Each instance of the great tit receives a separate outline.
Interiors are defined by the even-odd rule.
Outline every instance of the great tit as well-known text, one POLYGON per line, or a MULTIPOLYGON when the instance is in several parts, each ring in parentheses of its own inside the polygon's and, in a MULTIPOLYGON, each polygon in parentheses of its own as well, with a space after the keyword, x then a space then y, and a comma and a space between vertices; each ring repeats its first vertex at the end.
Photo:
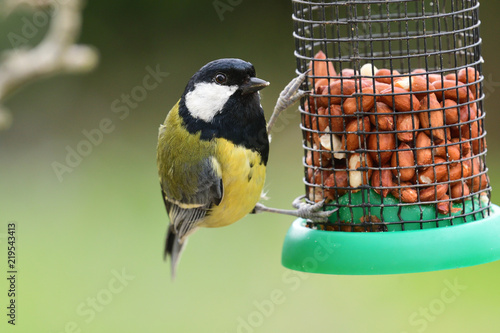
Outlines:
POLYGON ((166 239, 165 256, 171 256, 171 268, 173 277, 179 257, 188 237, 199 227, 220 227, 234 223, 252 211, 260 198, 264 184, 269 151, 269 144, 264 113, 260 101, 259 91, 269 85, 267 81, 257 78, 254 67, 251 63, 238 59, 220 59, 211 62, 201 68, 189 81, 179 101, 169 112, 163 125, 160 126, 157 150, 157 163, 163 198, 170 221, 166 239))
POLYGON ((282 111, 306 94, 298 89, 306 77, 306 72, 291 81, 281 93, 267 127, 258 92, 269 85, 267 81, 257 78, 254 67, 251 63, 238 59, 220 59, 208 63, 192 76, 178 102, 169 112, 163 125, 160 125, 157 149, 157 163, 163 199, 170 221, 167 233, 164 255, 171 258, 171 272, 174 277, 181 252, 189 236, 200 227, 220 227, 234 223, 249 213, 270 212, 290 215, 324 221, 332 212, 320 212, 323 202, 311 205, 296 199, 293 204, 297 211, 270 208, 258 203, 264 186, 269 150, 269 139, 268 134, 282 111))

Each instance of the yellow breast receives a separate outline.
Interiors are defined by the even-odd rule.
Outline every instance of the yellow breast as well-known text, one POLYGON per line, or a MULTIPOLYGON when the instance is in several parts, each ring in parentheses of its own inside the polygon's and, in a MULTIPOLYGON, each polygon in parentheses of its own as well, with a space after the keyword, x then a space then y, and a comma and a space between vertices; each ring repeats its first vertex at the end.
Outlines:
POLYGON ((217 139, 218 141, 216 148, 216 158, 219 162, 222 175, 223 189, 223 198, 219 205, 213 207, 211 212, 200 225, 204 227, 219 227, 229 225, 239 220, 252 211, 256 204, 260 199, 265 180, 265 172, 266 166, 262 163, 260 155, 256 152, 252 151, 241 146, 237 146, 230 142, 224 139, 217 139))

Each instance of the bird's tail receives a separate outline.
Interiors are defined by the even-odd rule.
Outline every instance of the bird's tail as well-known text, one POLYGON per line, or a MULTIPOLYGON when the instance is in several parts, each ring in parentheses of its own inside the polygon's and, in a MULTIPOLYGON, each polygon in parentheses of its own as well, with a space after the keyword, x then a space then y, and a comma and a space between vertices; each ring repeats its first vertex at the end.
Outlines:
POLYGON ((182 242, 177 235, 173 225, 171 224, 168 229, 165 246, 164 255, 164 259, 167 260, 167 257, 170 256, 171 264, 171 275, 173 281, 175 279, 176 271, 177 266, 183 249, 187 242, 187 239, 182 242))

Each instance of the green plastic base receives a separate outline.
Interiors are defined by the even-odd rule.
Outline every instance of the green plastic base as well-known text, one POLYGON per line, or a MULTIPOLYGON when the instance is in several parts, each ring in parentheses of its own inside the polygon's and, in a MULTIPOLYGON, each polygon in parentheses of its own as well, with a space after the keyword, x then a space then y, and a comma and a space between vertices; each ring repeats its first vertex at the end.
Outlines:
POLYGON ((282 265, 290 269, 312 273, 358 275, 392 274, 411 273, 450 269, 471 266, 500 260, 500 207, 492 204, 491 215, 479 221, 465 223, 459 225, 420 230, 381 232, 344 232, 315 230, 305 227, 305 219, 296 219, 288 231, 284 242, 282 256, 282 265))
MULTIPOLYGON (((479 212, 471 215, 471 212, 487 205, 481 204, 478 198, 471 200, 466 200, 464 206, 460 203, 452 203, 452 211, 451 215, 456 217, 450 219, 448 214, 439 214, 434 204, 407 204, 399 207, 400 201, 390 194, 382 201, 382 197, 373 190, 362 190, 355 193, 349 193, 339 198, 338 203, 340 206, 338 214, 334 213, 330 218, 331 222, 336 223, 340 220, 352 224, 356 224, 360 222, 364 215, 370 214, 385 222, 424 221, 420 223, 404 223, 404 230, 401 223, 391 224, 386 225, 388 231, 416 230, 451 226, 475 221, 481 219, 483 215, 479 212), (370 204, 367 206, 362 204, 366 202, 370 204), (439 222, 424 222, 437 220, 439 222)), ((332 208, 335 206, 327 206, 332 208)))

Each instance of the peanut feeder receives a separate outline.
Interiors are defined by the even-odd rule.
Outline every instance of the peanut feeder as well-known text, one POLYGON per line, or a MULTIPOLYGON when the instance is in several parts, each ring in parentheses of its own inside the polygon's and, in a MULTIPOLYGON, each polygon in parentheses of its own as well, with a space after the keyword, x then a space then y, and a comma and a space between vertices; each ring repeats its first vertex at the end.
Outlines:
POLYGON ((480 50, 478 1, 424 1, 420 0, 390 1, 314 1, 292 0, 298 73, 310 70, 303 89, 311 92, 301 105, 305 176, 305 198, 311 203, 325 201, 324 209, 333 211, 328 223, 298 220, 293 224, 285 241, 283 253, 283 265, 305 271, 340 274, 379 274, 423 271, 461 267, 500 259, 500 245, 496 240, 500 234, 500 208, 490 202, 490 187, 485 158, 487 150, 486 141, 482 62, 480 50), (315 255, 312 238, 324 243, 325 237, 332 248, 328 258, 313 266, 304 264, 315 255), (470 261, 471 253, 463 250, 465 243, 476 249, 476 258, 470 261))

